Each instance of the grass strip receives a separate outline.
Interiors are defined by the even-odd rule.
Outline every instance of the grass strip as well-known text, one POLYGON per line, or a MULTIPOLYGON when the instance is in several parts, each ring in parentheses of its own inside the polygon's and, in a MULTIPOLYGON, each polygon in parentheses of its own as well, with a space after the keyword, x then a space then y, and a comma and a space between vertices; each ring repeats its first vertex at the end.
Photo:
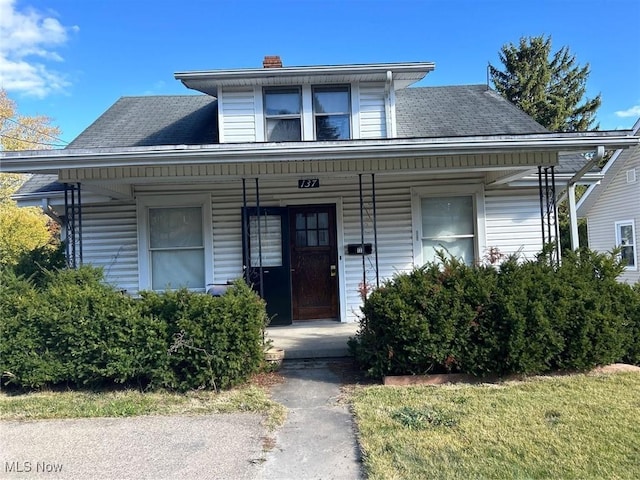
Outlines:
POLYGON ((11 395, 4 392, 0 393, 0 420, 28 420, 99 417, 125 417, 145 415, 201 415, 223 413, 253 413, 265 416, 265 425, 271 429, 283 424, 287 410, 281 405, 271 400, 266 390, 260 386, 250 385, 245 387, 217 393, 210 391, 195 391, 182 394, 167 392, 141 392, 137 390, 128 390, 101 392, 63 391, 47 391, 16 395, 11 395))
POLYGON ((640 479, 640 373, 616 373, 559 377, 536 377, 523 382, 507 382, 499 384, 404 387, 364 386, 355 390, 352 399, 366 471, 370 479, 424 478, 435 479, 461 479, 480 478, 503 479, 640 479))

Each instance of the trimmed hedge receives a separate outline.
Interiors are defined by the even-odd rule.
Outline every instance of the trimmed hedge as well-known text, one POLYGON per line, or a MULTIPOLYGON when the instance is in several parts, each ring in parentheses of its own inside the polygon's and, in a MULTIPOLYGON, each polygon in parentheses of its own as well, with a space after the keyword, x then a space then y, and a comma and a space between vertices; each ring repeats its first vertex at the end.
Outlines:
POLYGON ((358 363, 371 376, 457 372, 481 376, 491 374, 536 374, 559 370, 582 370, 618 361, 640 364, 640 287, 616 282, 622 267, 613 255, 582 250, 566 254, 560 267, 553 267, 543 254, 537 261, 520 262, 514 257, 507 258, 499 267, 489 265, 468 266, 454 259, 443 259, 441 264, 430 264, 409 273, 398 275, 373 292, 364 302, 360 329, 349 345, 358 363))
POLYGON ((37 284, 6 269, 0 272, 0 369, 3 384, 29 389, 60 385, 95 388, 118 384, 130 384, 145 388, 167 388, 181 390, 200 388, 226 388, 244 381, 261 367, 263 360, 263 331, 266 315, 264 303, 245 283, 237 282, 223 297, 213 297, 184 290, 160 294, 146 293, 139 299, 133 299, 104 283, 101 270, 86 266, 75 270, 60 270, 41 273, 37 284))

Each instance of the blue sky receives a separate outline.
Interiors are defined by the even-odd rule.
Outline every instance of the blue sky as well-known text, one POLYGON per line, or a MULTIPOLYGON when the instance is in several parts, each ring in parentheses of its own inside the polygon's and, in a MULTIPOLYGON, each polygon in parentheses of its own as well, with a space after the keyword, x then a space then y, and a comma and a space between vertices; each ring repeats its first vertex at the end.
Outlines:
POLYGON ((553 51, 567 45, 580 65, 591 64, 587 96, 603 95, 598 117, 601 129, 630 128, 640 116, 640 54, 638 48, 638 25, 640 21, 640 0, 532 0, 521 2, 510 0, 395 0, 265 0, 261 1, 223 0, 0 0, 0 86, 6 89, 23 115, 49 115, 62 130, 61 138, 69 142, 121 96, 179 94, 193 94, 172 77, 175 71, 260 67, 264 54, 280 55, 285 66, 416 61, 434 61, 437 67, 420 85, 445 85, 487 83, 486 64, 500 65, 497 54, 504 43, 517 43, 522 36, 552 35, 553 51))

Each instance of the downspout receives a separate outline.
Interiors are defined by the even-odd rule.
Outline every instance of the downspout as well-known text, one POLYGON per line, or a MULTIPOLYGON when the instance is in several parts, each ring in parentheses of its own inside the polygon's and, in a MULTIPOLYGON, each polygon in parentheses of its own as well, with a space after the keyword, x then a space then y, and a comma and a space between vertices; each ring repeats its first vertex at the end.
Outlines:
POLYGON ((394 126, 392 117, 391 106, 391 89, 393 81, 393 75, 392 71, 386 71, 385 94, 385 112, 386 130, 386 134, 387 138, 395 138, 394 126))
POLYGON ((586 164, 569 180, 567 189, 569 208, 570 234, 572 251, 579 248, 579 239, 576 204, 575 193, 575 187, 581 178, 598 163, 602 160, 605 152, 604 146, 598 146, 592 159, 586 164))

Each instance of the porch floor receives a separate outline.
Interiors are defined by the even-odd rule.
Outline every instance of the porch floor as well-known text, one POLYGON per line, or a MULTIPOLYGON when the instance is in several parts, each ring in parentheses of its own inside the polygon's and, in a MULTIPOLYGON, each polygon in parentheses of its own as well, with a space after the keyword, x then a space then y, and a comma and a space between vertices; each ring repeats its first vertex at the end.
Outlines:
POLYGON ((348 339, 356 334, 359 323, 344 323, 327 320, 317 321, 299 322, 289 326, 268 327, 266 331, 266 338, 272 340, 274 348, 284 348, 285 359, 301 359, 342 357, 350 355, 347 344, 348 339))

